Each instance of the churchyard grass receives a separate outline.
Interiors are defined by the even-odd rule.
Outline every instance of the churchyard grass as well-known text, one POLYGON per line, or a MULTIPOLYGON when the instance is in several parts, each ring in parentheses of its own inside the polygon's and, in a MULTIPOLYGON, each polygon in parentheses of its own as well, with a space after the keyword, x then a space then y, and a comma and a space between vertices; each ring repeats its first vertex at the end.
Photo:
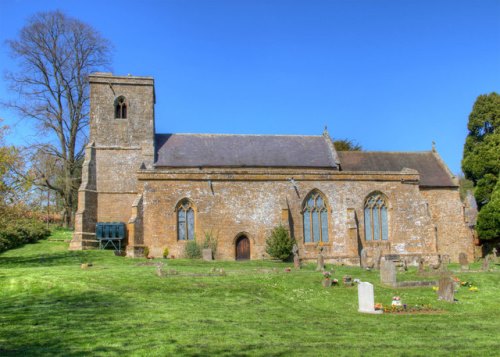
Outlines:
MULTIPOLYGON (((471 272, 454 274, 461 279, 471 281, 478 287, 477 293, 461 287, 455 296, 459 301, 453 304, 437 301, 435 292, 430 287, 394 289, 380 285, 378 272, 346 267, 335 267, 332 276, 340 281, 345 274, 373 283, 375 288, 375 301, 389 306, 393 295, 397 295, 408 305, 431 305, 436 311, 419 314, 390 314, 374 315, 358 313, 357 288, 340 286, 329 288, 321 287, 322 274, 311 264, 299 271, 293 269, 293 264, 269 261, 225 262, 204 262, 200 260, 129 259, 115 256, 112 251, 67 251, 67 242, 49 239, 0 254, 0 356, 29 356, 33 355, 68 356, 93 355, 184 356, 414 356, 498 356, 500 352, 500 318, 500 268, 492 263, 493 272, 471 272), (179 274, 158 277, 153 263, 165 263, 164 271, 175 270, 179 274), (211 268, 224 269, 225 277, 214 274, 211 268), (81 263, 92 263, 91 267, 82 270, 81 263), (292 272, 284 272, 285 267, 292 267, 292 272)), ((398 273, 398 280, 418 280, 415 267, 406 273, 398 273)), ((479 269, 481 263, 474 263, 471 268, 479 269)))

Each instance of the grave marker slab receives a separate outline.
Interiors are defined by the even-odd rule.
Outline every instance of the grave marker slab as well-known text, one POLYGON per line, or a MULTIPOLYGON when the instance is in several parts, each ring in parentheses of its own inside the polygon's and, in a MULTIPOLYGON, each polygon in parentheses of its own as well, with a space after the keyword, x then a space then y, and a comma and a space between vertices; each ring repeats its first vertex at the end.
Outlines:
POLYGON ((374 305, 374 292, 373 285, 368 282, 362 282, 358 284, 358 299, 359 307, 358 312, 376 314, 382 313, 382 310, 375 310, 374 305))

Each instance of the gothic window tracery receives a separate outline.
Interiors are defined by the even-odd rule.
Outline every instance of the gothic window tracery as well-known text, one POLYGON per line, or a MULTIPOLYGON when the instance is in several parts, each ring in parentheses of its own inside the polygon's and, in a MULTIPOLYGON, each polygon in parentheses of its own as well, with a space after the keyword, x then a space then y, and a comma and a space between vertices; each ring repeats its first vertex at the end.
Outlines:
POLYGON ((370 241, 384 241, 388 240, 388 213, 386 196, 379 192, 375 192, 370 194, 365 201, 364 211, 365 233, 365 240, 370 241))
POLYGON ((126 119, 127 117, 127 102, 125 97, 123 96, 119 96, 115 101, 115 118, 118 119, 126 119))
POLYGON ((194 212, 194 208, 191 201, 188 199, 184 199, 177 205, 177 232, 178 240, 194 240, 194 223, 195 217, 194 212))
POLYGON ((302 211, 303 215, 304 239, 305 243, 321 242, 325 243, 328 242, 328 210, 324 196, 318 191, 314 190, 306 198, 304 202, 302 211))

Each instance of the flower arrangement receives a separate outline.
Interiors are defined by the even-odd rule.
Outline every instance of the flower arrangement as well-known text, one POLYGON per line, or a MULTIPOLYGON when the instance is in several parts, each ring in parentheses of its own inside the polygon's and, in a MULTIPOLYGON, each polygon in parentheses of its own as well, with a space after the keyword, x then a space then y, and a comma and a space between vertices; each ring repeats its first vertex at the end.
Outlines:
POLYGON ((324 271, 323 273, 323 277, 326 279, 330 279, 331 277, 331 273, 328 271, 324 271))
POLYGON ((291 268, 289 267, 287 267, 283 270, 286 272, 291 272, 291 268))
POLYGON ((469 281, 463 281, 459 284, 461 284, 461 286, 468 287, 472 287, 473 285, 473 283, 469 281))
POLYGON ((478 291, 478 288, 475 286, 471 286, 470 288, 469 286, 469 291, 476 292, 478 291))
POLYGON ((382 303, 377 303, 374 305, 374 309, 378 311, 379 310, 383 310, 384 308, 382 303))
POLYGON ((352 281, 355 283, 358 284, 362 281, 360 279, 356 278, 352 281))
POLYGON ((402 306, 401 300, 399 296, 393 296, 391 305, 394 306, 402 306))
POLYGON ((332 285, 338 285, 338 279, 333 279, 332 281, 332 285))

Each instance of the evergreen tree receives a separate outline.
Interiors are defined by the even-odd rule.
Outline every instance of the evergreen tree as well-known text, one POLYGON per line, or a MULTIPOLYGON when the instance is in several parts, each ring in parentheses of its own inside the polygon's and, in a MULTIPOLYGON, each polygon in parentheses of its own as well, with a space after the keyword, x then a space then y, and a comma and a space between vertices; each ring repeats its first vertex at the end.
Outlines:
POLYGON ((465 143, 462 164, 462 169, 466 178, 473 181, 475 188, 474 194, 480 211, 477 224, 478 235, 482 239, 492 239, 500 236, 500 195, 499 191, 500 157, 500 96, 496 93, 491 93, 487 95, 480 95, 477 99, 469 116, 468 128, 469 132, 465 143))

